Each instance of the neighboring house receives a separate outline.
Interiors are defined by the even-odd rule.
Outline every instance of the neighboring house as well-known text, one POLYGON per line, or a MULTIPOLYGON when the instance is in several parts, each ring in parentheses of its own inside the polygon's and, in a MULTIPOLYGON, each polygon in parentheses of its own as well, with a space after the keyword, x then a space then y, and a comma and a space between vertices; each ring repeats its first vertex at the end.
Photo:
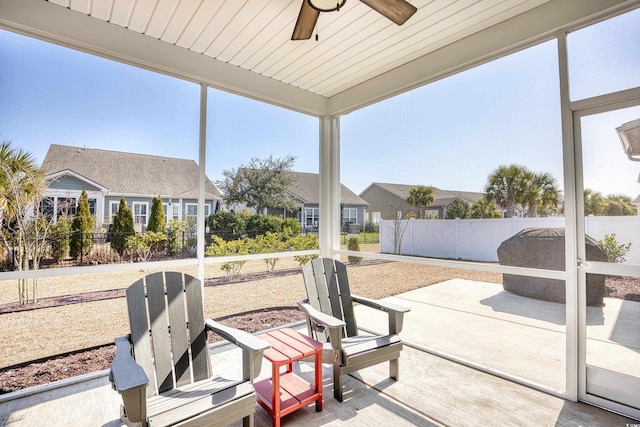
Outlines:
POLYGON ((470 206, 474 204, 479 200, 483 198, 485 194, 478 192, 467 192, 442 190, 434 187, 434 201, 425 207, 421 207, 421 213, 418 208, 410 204, 406 201, 409 195, 410 190, 419 185, 409 185, 385 183, 378 183, 374 182, 367 187, 359 196, 366 201, 369 206, 368 211, 369 220, 377 224, 381 220, 389 220, 399 218, 405 218, 408 213, 414 211, 419 219, 427 217, 444 219, 447 211, 447 207, 456 201, 463 202, 470 206))
MULTIPOLYGON (((187 217, 197 218, 198 178, 199 168, 196 162, 191 160, 77 147, 52 144, 49 148, 41 168, 45 173, 50 183, 45 193, 48 209, 59 214, 75 212, 77 201, 84 186, 88 194, 91 213, 96 217, 96 226, 105 228, 110 224, 118 209, 121 197, 125 198, 133 213, 136 231, 143 231, 148 223, 153 198, 157 195, 161 197, 167 219, 187 217)), ((214 185, 207 177, 205 191, 205 215, 207 216, 220 206, 222 196, 214 185)))
MULTIPOLYGON (((305 231, 317 231, 319 221, 321 220, 319 212, 320 180, 319 174, 313 173, 293 172, 289 172, 294 178, 295 184, 288 188, 287 190, 295 199, 299 203, 299 207, 295 211, 290 211, 283 209, 268 209, 267 213, 269 214, 281 216, 286 218, 293 217, 297 218, 305 231)), ((352 224, 351 231, 364 224, 367 202, 341 183, 341 224, 345 231, 349 231, 349 224, 352 224)), ((234 205, 230 207, 236 211, 245 208, 241 205, 234 205)), ((254 208, 247 211, 255 212, 254 208)))

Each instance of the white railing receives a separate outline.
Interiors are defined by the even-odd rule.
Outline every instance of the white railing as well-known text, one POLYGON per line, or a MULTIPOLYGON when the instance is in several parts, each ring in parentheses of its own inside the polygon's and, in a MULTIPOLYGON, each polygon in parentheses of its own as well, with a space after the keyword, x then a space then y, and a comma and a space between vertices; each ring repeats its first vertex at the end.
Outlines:
MULTIPOLYGON (((564 217, 546 217, 540 218, 478 219, 452 220, 402 220, 400 230, 404 230, 401 242, 401 254, 406 255, 491 262, 498 262, 497 249, 502 242, 525 228, 536 227, 564 227, 564 217)), ((585 230, 587 235, 597 240, 603 240, 606 234, 615 234, 618 242, 622 244, 631 243, 630 251, 625 255, 626 263, 640 264, 640 216, 590 216, 585 219, 585 230)), ((394 253, 394 220, 380 220, 380 247, 382 253, 394 253)))

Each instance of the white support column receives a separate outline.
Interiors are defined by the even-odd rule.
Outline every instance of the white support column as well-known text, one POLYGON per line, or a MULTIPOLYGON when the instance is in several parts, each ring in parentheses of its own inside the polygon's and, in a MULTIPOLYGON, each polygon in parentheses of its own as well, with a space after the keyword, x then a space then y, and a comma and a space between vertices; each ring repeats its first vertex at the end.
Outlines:
POLYGON ((200 114, 199 137, 199 153, 198 198, 197 221, 197 249, 198 271, 197 275, 199 280, 204 284, 204 264, 205 242, 205 212, 204 208, 205 200, 206 164, 206 144, 207 98, 207 85, 201 83, 200 100, 200 114))
POLYGON ((319 167, 320 171, 319 224, 319 244, 322 257, 332 257, 335 250, 339 248, 340 214, 340 157, 339 116, 325 116, 320 119, 320 134, 319 167))
POLYGON ((576 192, 576 156, 574 145, 573 115, 570 106, 566 33, 557 36, 558 48, 559 73, 563 149, 564 188, 565 202, 565 248, 566 290, 566 340, 565 345, 566 359, 566 377, 565 386, 566 400, 577 401, 579 392, 579 327, 578 287, 577 260, 578 256, 577 245, 578 224, 576 219, 578 199, 576 192))

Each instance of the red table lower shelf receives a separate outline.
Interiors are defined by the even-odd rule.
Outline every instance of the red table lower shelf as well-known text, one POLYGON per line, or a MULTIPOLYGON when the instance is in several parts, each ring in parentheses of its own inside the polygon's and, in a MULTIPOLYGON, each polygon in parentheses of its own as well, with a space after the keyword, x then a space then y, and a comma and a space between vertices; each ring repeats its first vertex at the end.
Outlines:
POLYGON ((272 365, 272 377, 254 384, 258 401, 272 417, 274 426, 279 427, 281 417, 315 401, 316 405, 316 411, 322 411, 322 352, 323 344, 290 328, 276 330, 258 335, 258 337, 270 343, 271 347, 264 352, 264 358, 270 361, 272 365), (314 356, 314 385, 301 378, 293 372, 293 363, 309 356, 314 356), (280 372, 282 366, 286 366, 286 372, 280 372))

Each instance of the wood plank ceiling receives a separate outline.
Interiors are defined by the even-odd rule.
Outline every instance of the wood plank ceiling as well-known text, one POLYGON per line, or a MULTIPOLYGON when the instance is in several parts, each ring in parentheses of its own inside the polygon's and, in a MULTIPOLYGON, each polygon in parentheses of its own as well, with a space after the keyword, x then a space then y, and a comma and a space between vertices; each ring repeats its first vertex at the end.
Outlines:
POLYGON ((454 42, 541 5, 549 0, 409 0, 419 10, 404 26, 398 26, 357 0, 349 0, 339 12, 321 13, 317 25, 318 40, 294 41, 290 40, 302 0, 49 0, 49 2, 110 23, 207 56, 309 92, 329 98, 368 80, 454 42))

